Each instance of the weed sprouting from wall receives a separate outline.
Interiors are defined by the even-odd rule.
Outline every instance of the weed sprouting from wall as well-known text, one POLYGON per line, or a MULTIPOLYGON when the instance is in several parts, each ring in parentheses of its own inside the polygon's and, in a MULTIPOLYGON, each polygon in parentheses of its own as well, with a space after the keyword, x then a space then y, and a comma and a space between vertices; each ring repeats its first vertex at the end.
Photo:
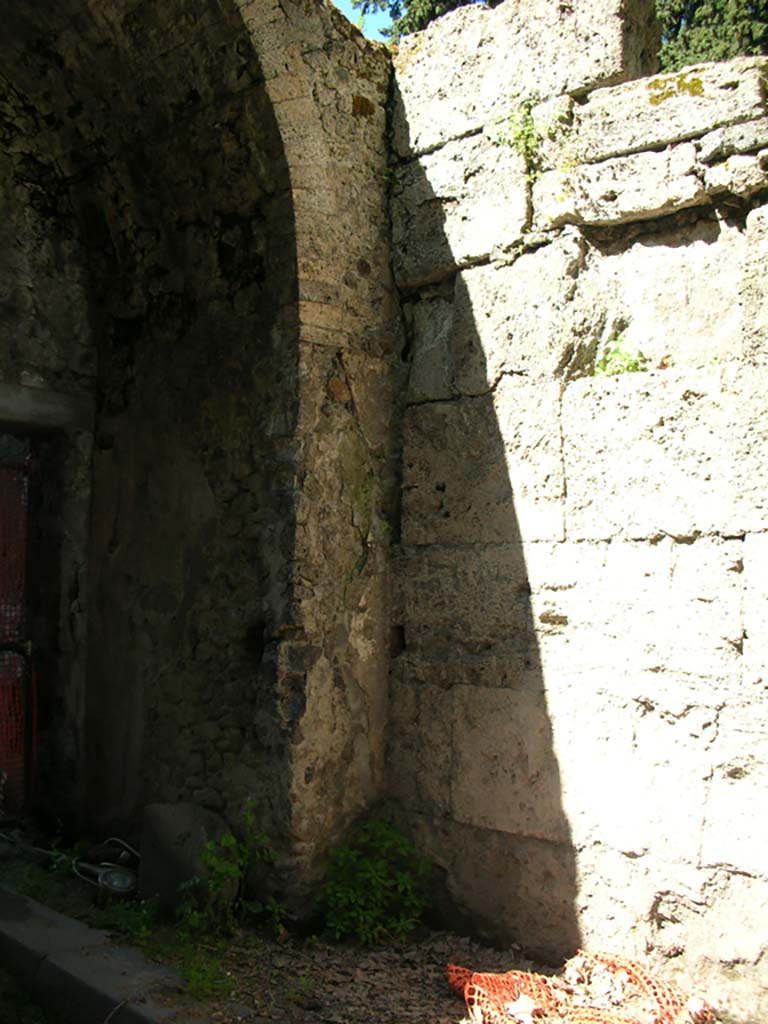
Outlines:
POLYGON ((648 358, 640 351, 632 352, 627 348, 626 341, 623 335, 618 335, 617 337, 606 342, 596 360, 594 370, 594 376, 614 376, 626 373, 647 371, 648 358))

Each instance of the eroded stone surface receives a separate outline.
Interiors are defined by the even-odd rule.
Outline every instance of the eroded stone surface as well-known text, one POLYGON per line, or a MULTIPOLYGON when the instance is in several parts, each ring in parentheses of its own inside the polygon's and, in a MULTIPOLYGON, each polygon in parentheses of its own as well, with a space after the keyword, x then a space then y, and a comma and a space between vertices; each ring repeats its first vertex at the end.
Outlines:
POLYGON ((640 0, 628 4, 591 2, 559 7, 544 0, 523 4, 513 0, 493 10, 470 6, 451 13, 422 33, 403 39, 395 59, 397 86, 394 120, 394 144, 397 155, 422 152, 503 118, 520 95, 550 96, 565 92, 577 92, 648 73, 655 69, 656 37, 652 5, 640 0))
POLYGON ((576 299, 583 295, 593 320, 603 316, 601 339, 620 337, 627 355, 643 354, 648 369, 698 367, 742 359, 743 352, 742 334, 745 318, 762 315, 758 298, 735 304, 732 299, 745 285, 747 276, 758 289, 762 279, 754 264, 754 249, 739 226, 725 217, 709 215, 677 228, 653 224, 626 241, 590 250, 585 267, 576 284, 576 299))
POLYGON ((762 446, 765 442, 765 402, 763 388, 755 388, 755 370, 724 369, 685 374, 664 371, 625 375, 612 380, 578 381, 568 388, 563 405, 567 491, 567 534, 574 538, 646 538, 666 535, 688 537, 717 532, 732 536, 763 529, 766 512, 761 481, 762 446))
POLYGON ((476 268, 460 274, 457 279, 454 302, 453 345, 456 390, 464 394, 479 393, 501 380, 504 375, 524 376, 527 381, 570 374, 593 353, 603 325, 603 312, 590 294, 589 284, 579 288, 579 274, 584 265, 587 250, 578 235, 565 233, 550 245, 523 255, 509 266, 476 268))
POLYGON ((529 220, 528 190, 522 157, 508 147, 496 144, 488 135, 479 135, 447 145, 436 154, 429 154, 408 163, 397 171, 392 203, 394 263, 395 276, 399 287, 414 287, 445 277, 454 267, 488 259, 495 250, 511 247, 520 240, 529 220))
POLYGON ((712 167, 707 169, 704 176, 704 183, 707 191, 713 196, 723 192, 748 198, 754 193, 765 188, 768 169, 768 149, 764 149, 755 155, 738 154, 731 156, 712 167))
POLYGON ((406 445, 404 453, 404 537, 407 543, 495 543, 519 539, 521 527, 540 540, 562 536, 562 467, 560 437, 556 429, 559 387, 552 383, 533 396, 523 380, 504 376, 492 394, 446 403, 431 403, 410 408, 406 414, 406 445), (459 456, 466 444, 474 454, 470 461, 459 456))
POLYGON ((764 117, 743 123, 739 123, 712 131, 699 140, 697 144, 699 159, 707 164, 726 158, 733 154, 760 150, 768 146, 768 118, 764 117))
POLYGON ((572 172, 549 171, 535 183, 533 199, 538 222, 549 227, 570 224, 600 225, 617 224, 666 215, 689 206, 703 204, 706 193, 696 173, 696 157, 694 145, 688 143, 662 152, 639 153, 607 160, 598 164, 580 166, 572 172))
MULTIPOLYGON (((724 126, 765 117, 764 79, 767 62, 765 58, 738 58, 731 61, 698 65, 675 72, 592 92, 585 103, 575 108, 571 145, 576 147, 579 160, 589 162, 663 146, 699 136, 724 126)), ((563 138, 567 148, 569 141, 567 132, 563 138)), ((553 146, 558 148, 557 134, 553 146)))
POLYGON ((765 261, 768 256, 768 206, 762 206, 753 210, 748 216, 746 237, 748 244, 739 296, 743 311, 742 339, 744 348, 744 356, 751 361, 765 362, 768 349, 768 284, 764 273, 765 261))

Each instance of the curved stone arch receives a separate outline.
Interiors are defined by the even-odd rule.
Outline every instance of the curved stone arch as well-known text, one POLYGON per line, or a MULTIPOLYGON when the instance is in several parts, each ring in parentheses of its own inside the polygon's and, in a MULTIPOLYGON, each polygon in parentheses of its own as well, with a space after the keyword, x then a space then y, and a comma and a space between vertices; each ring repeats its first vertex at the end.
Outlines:
POLYGON ((242 3, 244 21, 257 48, 290 166, 299 278, 299 440, 302 487, 297 506, 296 556, 302 583, 295 592, 297 634, 288 646, 286 684, 304 692, 304 705, 296 727, 290 786, 294 851, 311 873, 316 856, 346 822, 384 795, 389 649, 389 537, 394 518, 397 385, 402 344, 398 300, 391 280, 387 196, 387 103, 392 63, 383 47, 369 43, 330 3, 256 2, 242 3), (298 683, 291 662, 300 664, 298 683))
MULTIPOLYGON (((19 12, 8 2, 1 70, 12 85, 7 152, 46 167, 54 189, 74 219, 88 280, 88 312, 99 360, 93 514, 89 683, 71 711, 89 749, 83 809, 98 820, 131 820, 146 799, 196 799, 236 815, 244 796, 258 796, 265 826, 280 833, 298 862, 309 864, 334 830, 382 793, 386 682, 386 528, 392 440, 388 411, 399 337, 388 271, 384 129, 389 60, 330 8, 306 4, 220 3, 198 0, 149 7, 70 1, 47 11, 19 12), (259 447, 244 440, 249 434, 268 439, 259 447), (212 357, 205 332, 222 350, 212 357), (160 658, 161 646, 182 654, 160 658)), ((40 367, 46 384, 77 390, 91 385, 87 374, 74 381, 40 367)))

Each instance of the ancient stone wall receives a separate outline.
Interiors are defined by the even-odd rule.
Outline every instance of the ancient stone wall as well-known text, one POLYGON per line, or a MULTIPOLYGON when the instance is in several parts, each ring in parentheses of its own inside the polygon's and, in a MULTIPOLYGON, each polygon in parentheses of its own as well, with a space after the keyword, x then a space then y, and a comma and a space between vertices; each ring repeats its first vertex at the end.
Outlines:
POLYGON ((80 772, 66 796, 96 822, 134 824, 146 801, 192 800, 223 812, 234 826, 248 796, 280 852, 295 895, 311 883, 319 856, 352 817, 390 790, 404 822, 445 871, 447 896, 476 926, 555 959, 581 943, 649 957, 704 989, 733 1022, 765 1017, 765 921, 768 895, 759 810, 766 799, 765 480, 768 191, 765 62, 751 58, 648 78, 658 44, 648 0, 518 3, 461 9, 402 45, 397 55, 389 168, 385 119, 391 61, 327 6, 299 1, 188 0, 154 5, 72 0, 41 10, 4 1, 0 261, 0 384, 96 398, 95 430, 52 435, 39 450, 50 488, 36 497, 37 578, 55 563, 54 586, 33 607, 51 653, 40 662, 60 781, 80 772), (399 304, 389 275, 392 258, 407 335, 410 375, 403 395, 399 304), (594 375, 606 355, 639 371, 594 375), (391 630, 389 574, 399 582, 391 630), (84 566, 91 487, 90 567, 84 566), (394 481, 402 468, 401 522, 394 481), (392 563, 390 533, 402 538, 392 563))
POLYGON ((245 798, 255 798, 260 825, 270 832, 296 888, 332 835, 382 792, 388 658, 386 566, 394 479, 392 393, 400 356, 399 322, 389 276, 385 114, 390 65, 384 50, 367 43, 336 11, 317 5, 193 1, 154 6, 70 1, 51 10, 5 4, 1 67, 7 80, 6 151, 30 153, 60 196, 62 209, 25 237, 15 226, 33 222, 39 208, 16 188, 5 227, 14 241, 3 267, 3 290, 16 297, 8 316, 23 345, 3 350, 3 371, 42 373, 53 360, 63 380, 88 373, 97 399, 90 560, 89 659, 79 738, 85 747, 85 810, 92 821, 134 825, 146 801, 190 799, 224 812, 235 827, 245 798), (46 331, 52 339, 41 356, 30 342, 46 331), (52 287, 49 251, 61 276, 52 287))
POLYGON ((391 275, 386 132, 391 62, 383 47, 371 45, 333 6, 302 3, 290 10, 280 3, 253 2, 242 6, 243 19, 258 49, 290 171, 296 233, 299 335, 297 480, 295 510, 293 629, 283 637, 280 658, 287 691, 301 712, 291 725, 294 746, 289 782, 295 854, 299 862, 324 851, 349 820, 380 798, 384 790, 389 652, 389 556, 392 525, 396 518, 402 337, 399 306, 391 275))
POLYGON ((393 213, 394 258, 412 352, 405 422, 399 612, 405 645, 393 664, 390 772, 402 819, 444 869, 455 906, 492 933, 557 959, 578 944, 652 958, 666 974, 703 988, 729 1021, 765 1018, 768 888, 761 809, 768 796, 765 621, 767 369, 768 143, 765 59, 744 59, 640 79, 649 38, 639 8, 627 25, 620 5, 509 4, 492 11, 463 8, 402 43, 396 58, 393 213), (608 351, 640 371, 594 375, 608 351))
POLYGON ((92 440, 91 409, 95 370, 95 354, 88 311, 87 264, 70 198, 48 156, 35 145, 36 134, 27 114, 3 119, 0 161, 0 380, 4 399, 0 413, 6 430, 35 433, 31 479, 27 575, 29 596, 28 625, 37 671, 37 777, 48 806, 76 808, 79 802, 86 659, 86 573, 92 440), (66 428, 50 430, 50 420, 70 421, 66 428), (69 403, 78 415, 68 417, 69 403))

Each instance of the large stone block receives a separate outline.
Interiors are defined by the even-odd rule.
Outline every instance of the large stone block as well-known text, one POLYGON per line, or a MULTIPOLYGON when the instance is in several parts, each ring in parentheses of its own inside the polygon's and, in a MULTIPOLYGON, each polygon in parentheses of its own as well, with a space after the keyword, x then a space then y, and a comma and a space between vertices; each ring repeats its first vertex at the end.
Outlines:
POLYGON ((556 539, 562 536, 562 469, 558 423, 559 385, 546 383, 533 388, 524 380, 504 376, 492 394, 450 402, 431 403, 412 407, 406 413, 404 459, 403 537, 409 544, 517 542, 521 534, 532 539, 556 539))
MULTIPOLYGON (((631 958, 644 955, 644 918, 652 905, 655 888, 651 865, 647 856, 633 856, 598 841, 578 847, 577 856, 577 868, 580 941, 587 948, 608 948, 631 958)), ((683 873, 678 865, 666 866, 667 870, 667 885, 673 885, 683 873)))
POLYGON ((550 165, 556 167, 560 159, 558 150, 571 159, 576 153, 578 161, 593 162, 620 155, 644 151, 700 136, 719 128, 765 117, 764 80, 768 59, 743 57, 729 61, 704 64, 592 92, 584 103, 574 108, 573 127, 550 140, 547 158, 550 165))
POLYGON ((745 751, 744 755, 716 768, 709 786, 703 830, 701 836, 701 861, 704 866, 724 866, 759 877, 765 874, 765 819, 757 809, 764 806, 768 787, 768 763, 745 751))
POLYGON ((496 144, 486 135, 482 134, 448 144, 440 150, 407 163, 397 171, 392 201, 393 233, 393 261, 396 280, 400 287, 413 287, 441 279, 457 268, 488 259, 493 252, 510 247, 520 240, 529 222, 528 186, 522 157, 510 147, 496 144))
POLYGON ((581 908, 582 941, 589 949, 601 944, 623 955, 644 960, 650 956, 654 967, 663 976, 678 979, 685 990, 705 997, 714 995, 685 969, 679 970, 681 959, 687 968, 704 951, 687 942, 696 934, 699 939, 716 923, 708 915, 707 892, 719 887, 719 881, 712 872, 702 870, 691 864, 655 859, 647 856, 630 857, 598 841, 578 850, 579 901, 581 908))
POLYGON ((406 306, 405 311, 412 344, 411 362, 408 381, 408 401, 412 403, 449 399, 454 396, 453 343, 453 303, 441 297, 432 297, 418 302, 411 308, 406 306))
POLYGON ((738 123, 714 130, 695 142, 699 160, 705 164, 713 164, 736 154, 755 152, 768 147, 768 116, 742 123, 738 123))
POLYGON ((519 257, 512 265, 480 267, 463 272, 456 280, 452 346, 456 388, 461 393, 479 393, 494 385, 506 374, 526 375, 529 380, 570 375, 592 359, 604 324, 605 313, 600 297, 593 292, 591 278, 581 276, 586 261, 586 245, 576 232, 566 231, 550 244, 519 257))
POLYGON ((417 625, 405 631, 407 647, 404 656, 403 677, 414 686, 437 687, 444 689, 456 686, 511 688, 521 690, 542 691, 541 671, 536 654, 536 642, 523 612, 521 628, 510 628, 491 640, 480 636, 466 635, 459 629, 432 630, 428 627, 417 625))
POLYGON ((768 533, 745 536, 743 547, 744 595, 744 632, 743 643, 744 683, 752 694, 759 695, 768 685, 768 533))
POLYGON ((469 917, 482 934, 498 943, 518 942, 528 953, 553 964, 560 964, 577 946, 580 940, 576 916, 576 875, 575 854, 571 843, 555 843, 472 826, 458 822, 412 814, 407 817, 407 826, 421 849, 447 871, 449 892, 462 921, 469 917))
POLYGON ((703 170, 704 186, 710 195, 717 196, 723 193, 748 199, 755 193, 768 187, 768 148, 755 155, 737 154, 729 157, 723 161, 703 170))
POLYGON ((763 922, 768 911, 768 884, 762 879, 720 871, 704 870, 677 862, 628 857, 599 842, 578 851, 578 873, 580 940, 589 949, 599 945, 630 957, 642 959, 665 977, 677 982, 683 990, 707 999, 717 1012, 719 1020, 751 1022, 764 1019, 767 1005, 765 979, 768 975, 761 960, 766 944, 763 922))
POLYGON ((695 694, 702 678, 711 678, 708 700, 717 703, 741 673, 742 593, 738 571, 742 543, 700 540, 693 546, 661 541, 656 544, 639 543, 527 545, 526 550, 533 620, 548 689, 556 679, 591 675, 594 685, 610 693, 656 705, 672 674, 679 676, 680 703, 699 704, 703 699, 695 694), (639 673, 650 684, 636 690, 639 673))
POLYGON ((400 561, 398 568, 401 575, 407 646, 433 656, 439 649, 447 659, 462 652, 480 653, 484 648, 512 637, 520 649, 533 641, 530 617, 529 586, 520 546, 512 543, 477 547, 434 546, 410 549, 400 561))
POLYGON ((701 873, 703 883, 698 892, 677 894, 661 877, 649 922, 657 927, 646 948, 655 946, 662 953, 664 968, 678 983, 707 997, 717 1011, 719 1019, 751 1022, 764 1020, 768 1014, 768 968, 765 963, 766 939, 764 923, 768 914, 768 882, 764 879, 743 874, 720 871, 701 873))
POLYGON ((765 686, 750 686, 748 691, 735 691, 721 709, 718 716, 718 735, 712 751, 713 768, 709 785, 701 843, 701 864, 707 867, 723 866, 729 869, 760 877, 765 875, 765 836, 764 819, 757 809, 763 805, 768 787, 768 736, 764 730, 768 705, 765 686))
POLYGON ((563 424, 567 488, 566 513, 568 535, 573 539, 695 537, 705 532, 733 536, 765 528, 765 489, 763 453, 766 441, 766 372, 727 367, 686 373, 662 371, 576 381, 567 388, 563 401, 563 424))
POLYGON ((628 856, 643 856, 696 863, 706 795, 707 734, 692 736, 688 721, 650 711, 639 700, 628 697, 618 699, 600 688, 593 674, 563 678, 558 686, 545 676, 548 709, 561 778, 561 801, 577 846, 603 841, 628 856))
POLYGON ((562 805, 562 778, 554 750, 551 723, 544 693, 458 687, 456 693, 451 789, 452 812, 456 820, 477 826, 558 843, 568 840, 570 832, 562 805))
POLYGON ((708 201, 707 193, 697 174, 696 153, 694 144, 685 144, 660 152, 646 152, 609 159, 595 165, 583 164, 569 171, 546 171, 534 185, 533 196, 535 219, 541 226, 560 226, 564 224, 607 225, 664 216, 689 206, 700 205, 708 201))
POLYGON ((412 682, 408 677, 400 680, 396 671, 390 690, 390 710, 388 763, 393 796, 407 809, 443 816, 449 813, 454 709, 453 691, 439 687, 412 682))
MULTIPOLYGON (((586 269, 579 275, 576 301, 592 312, 591 320, 603 315, 603 338, 622 337, 627 353, 643 353, 650 366, 705 366, 717 361, 738 359, 742 351, 742 320, 752 308, 757 316, 763 315, 758 301, 762 280, 756 261, 752 261, 749 242, 737 225, 707 215, 689 225, 661 232, 655 227, 625 243, 589 251, 586 269), (753 266, 754 304, 733 302, 742 286, 746 265, 753 266)), ((575 324, 583 322, 581 314, 575 324)))
POLYGON ((525 375, 530 380, 570 374, 593 357, 606 318, 600 300, 592 291, 593 278, 579 279, 587 246, 571 228, 549 245, 518 257, 511 265, 485 265, 459 272, 449 299, 446 295, 423 297, 409 313, 413 346, 409 393, 410 402, 452 398, 456 395, 482 395, 493 389, 504 375, 525 375))
POLYGON ((763 281, 760 242, 761 221, 757 210, 749 217, 747 237, 736 225, 708 215, 687 226, 665 231, 650 230, 625 245, 590 247, 573 227, 549 244, 519 257, 510 265, 489 265, 467 269, 458 275, 452 292, 423 298, 412 306, 410 316, 413 351, 410 398, 415 402, 449 398, 457 394, 483 395, 506 374, 525 374, 530 381, 540 377, 574 377, 590 371, 601 341, 621 334, 627 353, 642 352, 650 366, 703 366, 712 362, 737 359, 742 353, 742 320, 752 348, 758 350, 768 332, 761 324, 765 304, 761 300, 763 281), (681 294, 697 297, 681 308, 681 294), (744 299, 741 304, 731 301, 740 288, 744 299))
POLYGON ((510 1, 493 10, 478 6, 464 7, 431 24, 425 31, 403 39, 395 58, 396 84, 394 143, 398 156, 422 152, 504 117, 519 94, 550 96, 584 91, 595 85, 613 83, 653 72, 658 41, 652 4, 646 1, 590 0, 572 5, 557 5, 546 0, 510 1))

